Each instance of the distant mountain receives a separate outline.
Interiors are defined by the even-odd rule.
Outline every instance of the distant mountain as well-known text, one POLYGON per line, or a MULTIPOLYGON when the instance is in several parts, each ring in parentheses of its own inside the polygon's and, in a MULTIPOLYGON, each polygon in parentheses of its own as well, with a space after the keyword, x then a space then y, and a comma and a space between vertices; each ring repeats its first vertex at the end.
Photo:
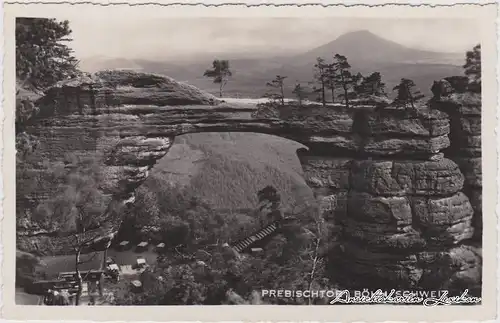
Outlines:
MULTIPOLYGON (((328 43, 300 54, 283 57, 253 58, 243 59, 239 56, 232 57, 228 54, 224 59, 229 59, 233 77, 226 87, 226 95, 234 97, 260 97, 268 90, 265 84, 279 74, 288 76, 285 91, 289 97, 296 81, 305 84, 313 80, 313 67, 318 56, 330 61, 336 52, 346 56, 354 72, 359 72, 367 74, 377 71, 381 73, 389 91, 404 77, 413 80, 423 93, 429 95, 431 86, 433 81, 444 77, 463 74, 462 66, 466 53, 445 53, 413 49, 383 38, 365 30, 347 33, 328 43)), ((92 70, 107 68, 125 68, 138 69, 148 72, 165 74, 183 82, 187 82, 213 94, 218 94, 218 85, 212 83, 210 79, 203 77, 203 72, 210 67, 212 61, 215 57, 200 58, 193 61, 168 62, 139 59, 130 60, 124 59, 95 59, 86 61, 84 66, 93 66, 92 70)))
POLYGON ((449 63, 456 63, 456 59, 463 59, 464 55, 461 53, 445 53, 420 50, 406 47, 397 43, 378 36, 366 30, 362 30, 344 34, 333 41, 294 57, 295 60, 302 62, 314 60, 318 57, 328 58, 332 57, 334 53, 338 53, 347 57, 349 61, 354 63, 358 62, 366 64, 371 63, 438 63, 442 64, 449 63))

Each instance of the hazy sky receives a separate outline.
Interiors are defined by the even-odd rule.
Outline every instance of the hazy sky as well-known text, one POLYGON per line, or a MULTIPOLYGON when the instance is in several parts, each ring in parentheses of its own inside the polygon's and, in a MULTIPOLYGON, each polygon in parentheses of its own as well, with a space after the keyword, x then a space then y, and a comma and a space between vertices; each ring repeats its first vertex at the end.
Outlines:
POLYGON ((413 48, 447 52, 463 52, 479 42, 480 31, 472 20, 456 19, 369 19, 358 18, 354 19, 338 18, 226 18, 164 18, 138 17, 131 19, 123 19, 119 16, 86 16, 56 17, 60 19, 68 19, 73 32, 73 47, 78 57, 82 59, 94 56, 129 58, 160 59, 169 60, 181 57, 186 58, 204 53, 265 54, 282 54, 288 52, 303 52, 331 41, 346 32, 365 29, 385 38, 413 48))

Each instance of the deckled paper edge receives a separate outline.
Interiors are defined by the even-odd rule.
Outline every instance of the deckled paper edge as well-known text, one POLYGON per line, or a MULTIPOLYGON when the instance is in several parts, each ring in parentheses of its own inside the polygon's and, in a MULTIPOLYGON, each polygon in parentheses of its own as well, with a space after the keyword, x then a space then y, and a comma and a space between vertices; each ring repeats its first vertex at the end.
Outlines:
MULTIPOLYGON (((318 307, 309 307, 295 306, 277 307, 281 312, 262 319, 258 312, 265 311, 270 312, 276 307, 270 306, 258 306, 244 307, 242 311, 240 306, 220 306, 193 307, 189 306, 173 307, 111 307, 89 308, 85 311, 85 307, 77 308, 73 307, 69 308, 38 307, 20 306, 12 307, 12 299, 3 300, 4 292, 3 287, 0 292, 0 296, 2 300, 2 315, 8 314, 10 318, 24 320, 28 319, 22 316, 26 313, 30 314, 30 318, 45 319, 52 321, 67 319, 107 320, 106 318, 114 319, 134 318, 161 321, 185 319, 206 320, 218 320, 211 314, 220 314, 226 312, 222 320, 230 320, 259 321, 264 320, 281 321, 285 318, 290 321, 299 321, 307 320, 311 318, 320 311, 318 307), (201 308, 206 313, 196 313, 202 315, 190 316, 176 316, 176 314, 194 314, 197 308, 201 308), (124 312, 125 314, 118 318, 115 316, 113 312, 124 312), (92 315, 87 315, 85 312, 92 312, 92 315), (50 315, 50 312, 54 313, 57 311, 56 315, 50 315), (171 313, 172 309, 179 313, 171 313), (238 316, 231 316, 235 314, 241 314, 238 316)), ((2 264, 0 271, 0 276, 2 287, 6 286, 9 293, 14 290, 13 283, 14 273, 14 269, 12 265, 3 266, 3 262, 4 254, 9 263, 15 259, 15 250, 3 247, 4 241, 9 241, 6 245, 14 244, 15 234, 10 225, 15 223, 15 205, 11 202, 15 202, 15 177, 12 181, 15 167, 14 142, 11 138, 13 137, 13 105, 15 77, 14 68, 14 64, 11 64, 13 51, 6 54, 4 54, 1 60, 8 65, 4 68, 2 63, 3 88, 0 92, 4 109, 0 109, 0 116, 3 122, 1 129, 0 138, 6 138, 5 142, 0 139, 0 146, 2 150, 1 158, 2 168, 1 173, 4 180, 2 189, 0 191, 1 200, 0 205, 0 209, 5 210, 7 215, 11 214, 13 217, 3 217, 4 212, 2 212, 1 224, 2 230, 2 245, 0 249, 0 260, 2 264), (14 200, 11 199, 13 193, 14 195, 14 200), (6 273, 6 277, 2 276, 6 273)), ((441 308, 446 310, 437 312, 419 307, 401 307, 389 309, 385 306, 336 306, 330 309, 331 314, 321 317, 321 321, 328 321, 341 319, 345 320, 342 315, 346 312, 359 313, 370 316, 372 321, 377 321, 389 319, 406 321, 411 320, 449 321, 449 317, 443 316, 448 311, 452 311, 457 315, 452 319, 457 320, 461 320, 468 318, 466 314, 473 312, 475 307, 467 307, 462 316, 461 309, 455 308, 441 308), (392 316, 381 318, 377 318, 379 313, 391 311, 392 316), (435 316, 430 317, 423 317, 418 315, 427 311, 435 316), (395 312, 401 312, 396 316, 395 312), (341 311, 345 308, 348 311, 341 311)), ((483 57, 483 82, 488 79, 487 86, 483 83, 485 93, 483 95, 483 106, 489 106, 494 107, 500 101, 499 97, 494 104, 493 94, 498 94, 498 83, 492 81, 500 70, 500 64, 497 63, 495 72, 492 64, 497 54, 497 45, 494 50, 485 51, 485 47, 483 43, 482 53, 483 57), (484 64, 487 59, 489 64, 484 64)), ((405 4, 410 4, 414 6, 449 6, 455 4, 470 4, 486 6, 492 3, 491 1, 478 1, 474 2, 460 1, 451 2, 449 1, 436 1, 423 3, 415 1, 393 1, 389 3, 381 1, 372 1, 368 4, 355 1, 346 1, 341 2, 323 1, 318 5, 323 6, 327 5, 331 7, 362 6, 366 7, 380 6, 384 4, 398 5, 405 4)), ((490 157, 494 156, 492 144, 492 132, 496 127, 491 127, 497 120, 500 113, 498 110, 496 119, 490 117, 491 111, 483 110, 483 129, 482 134, 483 148, 483 169, 493 166, 494 160, 490 157)), ((95 1, 44 1, 45 4, 53 4, 60 3, 56 10, 61 10, 61 6, 67 6, 68 2, 86 4, 97 3, 104 6, 132 6, 139 8, 145 6, 144 2, 139 4, 140 1, 103 1, 99 2, 95 1)), ((488 210, 492 211, 493 201, 495 201, 490 192, 498 192, 493 180, 489 180, 490 176, 483 176, 483 183, 484 191, 489 193, 488 204, 488 208, 483 202, 483 211, 486 215, 488 210)), ((498 274, 498 266, 496 266, 499 258, 498 253, 494 259, 489 253, 485 253, 483 248, 483 256, 488 255, 488 257, 483 257, 486 263, 485 266, 494 274, 498 274), (497 267, 497 272, 493 269, 497 267)), ((171 8, 178 8, 181 3, 184 7, 193 7, 193 1, 179 1, 175 3, 158 1, 152 2, 151 1, 146 3, 152 5, 175 6, 171 8)), ((303 6, 307 3, 311 4, 311 2, 303 1, 296 1, 287 3, 279 2, 268 9, 286 6, 286 8, 303 6)), ((198 3, 198 7, 220 6, 229 7, 231 4, 210 1, 204 1, 202 4, 198 3)), ((263 2, 246 1, 243 5, 233 3, 233 7, 251 7, 263 2)), ((497 242, 500 240, 498 222, 494 227, 490 217, 484 227, 497 228, 497 242)), ((485 240, 484 245, 489 249, 488 243, 493 243, 495 234, 491 233, 485 240)), ((6 36, 3 43, 4 47, 7 51, 13 48, 6 36)), ((17 1, 10 3, 21 4, 35 3, 40 4, 40 1, 17 1)), ((496 302, 489 304, 497 307, 500 306, 500 301, 495 298, 496 302)), ((499 289, 500 285, 496 275, 491 277, 496 281, 499 289)), ((498 5, 489 9, 498 13, 498 5)), ((495 202, 497 214, 500 213, 500 207, 495 202)), ((8 12, 11 8, 7 1, 5 5, 8 12)), ((492 309, 489 305, 488 309, 481 309, 482 313, 492 309)), ((490 287, 494 284, 485 284, 485 289, 490 287)), ((274 2, 264 2, 267 7, 274 2)), ((500 142, 497 141, 497 152, 500 147, 500 142)), ((500 179, 497 172, 497 183, 500 183, 500 179)), ((497 248, 498 244, 494 243, 493 249, 497 248)), ((498 167, 493 167, 494 171, 497 171, 498 167)), ((352 314, 348 320, 353 320, 352 314)), ((471 319, 477 318, 481 316, 474 316, 471 319)), ((493 308, 495 314, 496 316, 496 308, 493 308)), ((493 289, 494 295, 498 294, 493 289)), ((5 22, 3 27, 9 23, 5 22)), ((495 29, 497 32, 498 24, 495 29)), ((491 169, 488 171, 491 175, 491 169)))

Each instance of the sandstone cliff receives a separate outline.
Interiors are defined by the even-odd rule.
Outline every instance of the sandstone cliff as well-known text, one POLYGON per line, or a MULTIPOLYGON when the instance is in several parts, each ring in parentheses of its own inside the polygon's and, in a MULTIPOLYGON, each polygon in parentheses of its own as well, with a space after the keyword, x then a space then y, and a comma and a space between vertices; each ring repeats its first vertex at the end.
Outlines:
MULTIPOLYGON (((359 108, 343 114, 343 128, 337 127, 336 135, 331 133, 334 126, 328 124, 311 139, 305 141, 310 150, 298 150, 308 184, 314 189, 326 218, 342 228, 340 252, 333 257, 335 273, 351 284, 361 287, 386 288, 461 288, 468 279, 480 283, 480 257, 476 248, 465 243, 474 235, 473 218, 474 212, 468 197, 464 192, 464 185, 467 181, 456 162, 448 158, 441 152, 450 146, 450 122, 447 114, 427 106, 422 106, 415 110, 367 109, 359 108)), ((326 120, 328 114, 333 119, 342 120, 333 116, 337 111, 325 110, 320 113, 321 119, 326 120)))
POLYGON ((446 155, 458 164, 465 178, 464 187, 464 191, 469 198, 474 209, 474 220, 475 234, 474 239, 480 243, 482 239, 482 176, 481 131, 481 95, 477 94, 466 92, 461 84, 454 84, 449 82, 445 79, 440 81, 441 85, 446 88, 445 94, 434 98, 431 103, 434 108, 444 111, 449 115, 451 129, 450 133, 451 145, 446 151, 446 155))
MULTIPOLYGON (((91 152, 102 159, 106 179, 100 190, 111 198, 126 199, 143 182, 154 163, 167 153, 176 135, 195 132, 241 131, 273 134, 300 142, 309 148, 297 151, 308 184, 314 191, 326 218, 341 228, 340 253, 331 254, 336 269, 332 274, 343 275, 345 284, 377 287, 454 288, 480 283, 480 250, 466 242, 474 235, 474 226, 480 213, 478 191, 477 168, 480 163, 468 157, 481 158, 477 139, 478 119, 465 118, 460 131, 455 131, 456 115, 450 117, 446 110, 453 109, 468 117, 476 107, 453 103, 454 97, 434 103, 453 107, 438 109, 433 106, 421 106, 416 109, 401 110, 389 107, 383 102, 355 102, 353 108, 347 110, 342 106, 285 106, 273 112, 273 117, 261 115, 249 108, 224 103, 190 86, 175 82, 171 78, 128 72, 103 72, 91 77, 61 83, 52 88, 37 103, 40 108, 39 118, 28 126, 28 132, 39 136, 42 145, 34 157, 40 160, 63 161, 65 153, 86 154, 91 152), (458 144, 455 135, 463 137, 468 137, 458 144)), ((50 194, 52 186, 48 182, 43 194, 50 194)))

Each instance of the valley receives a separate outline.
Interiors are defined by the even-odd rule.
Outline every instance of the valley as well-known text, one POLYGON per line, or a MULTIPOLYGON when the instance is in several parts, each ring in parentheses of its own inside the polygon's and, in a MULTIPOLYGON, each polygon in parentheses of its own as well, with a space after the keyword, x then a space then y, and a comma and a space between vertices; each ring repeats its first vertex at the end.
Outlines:
POLYGON ((96 57, 81 61, 82 68, 90 72, 106 69, 126 69, 168 75, 182 82, 186 82, 215 95, 218 93, 218 85, 212 83, 210 79, 203 77, 203 72, 211 63, 213 59, 229 59, 234 75, 227 84, 225 92, 228 96, 238 98, 261 98, 267 90, 266 83, 278 75, 284 75, 288 77, 285 85, 285 93, 287 97, 291 97, 293 88, 296 82, 307 84, 313 81, 313 66, 318 56, 330 60, 335 52, 346 56, 353 67, 353 72, 359 72, 365 75, 376 71, 380 72, 388 90, 390 97, 395 96, 391 89, 398 84, 402 77, 414 80, 420 90, 427 95, 431 95, 430 88, 433 81, 452 75, 461 75, 463 71, 462 66, 464 62, 463 53, 444 53, 412 49, 382 38, 367 31, 362 30, 345 34, 329 43, 301 54, 291 56, 267 57, 244 59, 240 57, 233 59, 230 54, 225 57, 201 57, 183 62, 155 61, 151 60, 96 57))

